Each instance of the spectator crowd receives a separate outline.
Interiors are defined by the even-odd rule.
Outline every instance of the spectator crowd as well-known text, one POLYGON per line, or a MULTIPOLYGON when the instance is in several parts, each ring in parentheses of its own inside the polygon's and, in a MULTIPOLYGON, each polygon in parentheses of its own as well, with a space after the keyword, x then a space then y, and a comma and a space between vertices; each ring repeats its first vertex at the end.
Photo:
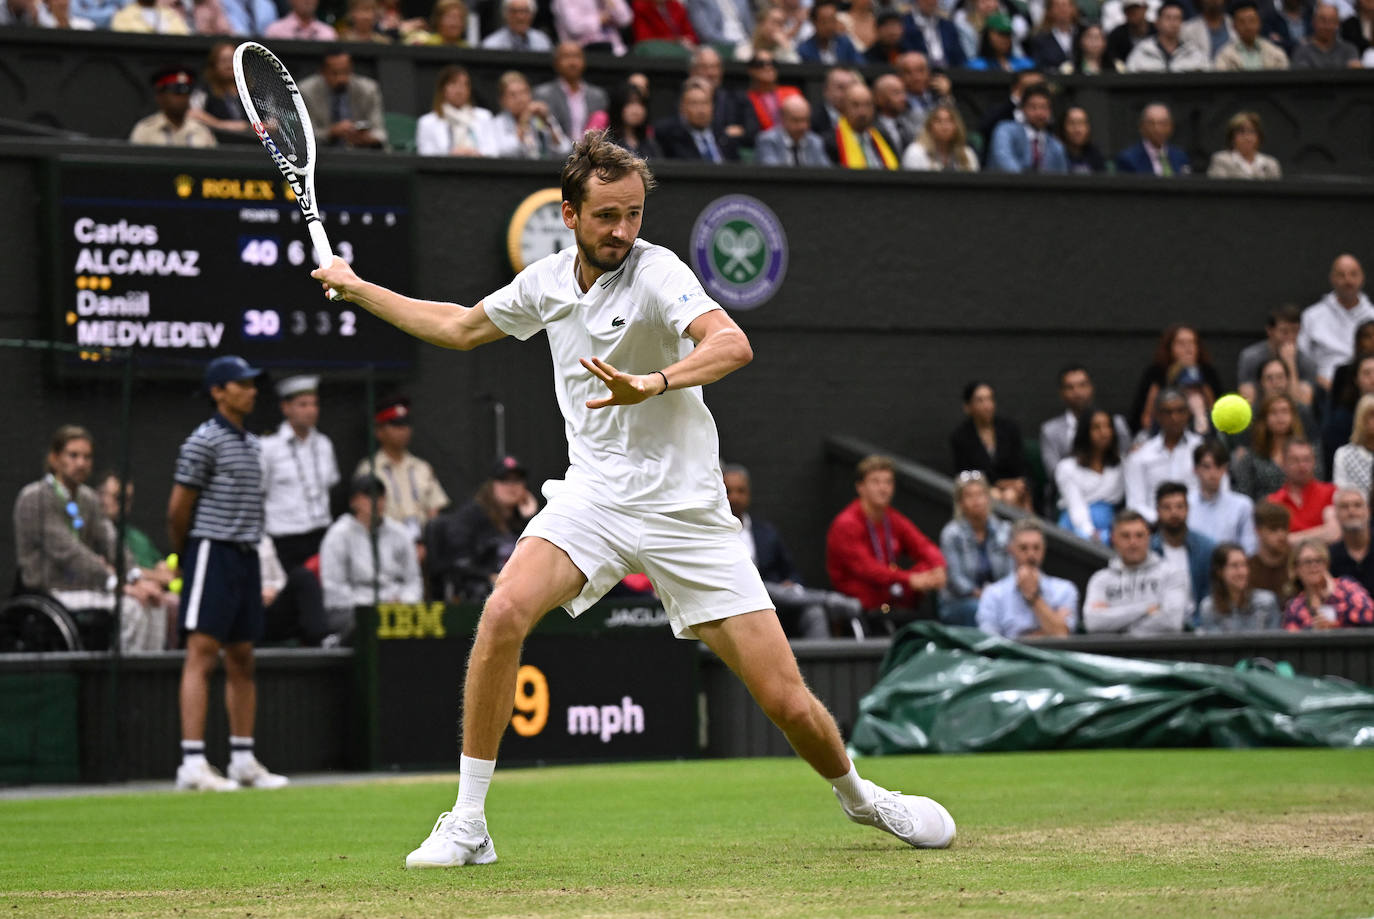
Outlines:
MULTIPOLYGON (((964 420, 948 435, 954 482, 951 520, 930 537, 893 506, 897 477, 892 459, 871 455, 855 471, 855 499, 835 516, 824 541, 828 586, 805 585, 780 532, 753 507, 751 476, 741 465, 723 467, 723 491, 788 633, 796 637, 883 633, 921 614, 1011 637, 1062 636, 1075 631, 1143 634, 1270 629, 1306 630, 1374 625, 1371 489, 1374 485, 1374 313, 1359 260, 1343 253, 1330 265, 1329 291, 1303 310, 1288 304, 1269 311, 1262 338, 1239 353, 1235 389, 1253 406, 1253 422, 1239 434, 1214 431, 1210 410, 1227 385, 1196 328, 1180 324, 1164 330, 1124 414, 1100 403, 1088 368, 1075 362, 1060 368, 1056 384, 1063 409, 1026 439, 1021 422, 999 411, 995 388, 985 379, 963 387, 964 420), (1087 581, 1085 590, 1043 571, 1048 529, 1108 546, 1111 561, 1087 581), (997 504, 1021 515, 1013 524, 997 514, 997 504)), ((236 533, 260 565, 266 639, 328 645, 349 641, 355 607, 376 602, 483 601, 539 503, 518 458, 501 456, 470 500, 452 502, 433 466, 410 451, 414 418, 405 396, 384 400, 372 420, 377 453, 359 460, 345 484, 331 439, 319 429, 319 377, 291 375, 274 385, 282 421, 277 429, 254 439, 261 486, 253 492, 261 527, 236 533), (333 516, 331 491, 347 506, 333 516)), ((86 429, 65 424, 51 438, 43 476, 23 489, 13 505, 20 587, 49 594, 71 610, 88 648, 116 640, 127 650, 176 647, 178 565, 146 533, 127 527, 121 546, 114 523, 130 513, 134 485, 109 472, 91 482, 96 444, 86 429), (119 636, 108 634, 118 596, 123 596, 119 636)), ((624 595, 652 593, 648 579, 637 574, 615 589, 624 595)), ((170 550, 179 546, 174 493, 169 509, 170 550)), ((251 413, 255 390, 238 412, 251 413)))
MULTIPOLYGON (((922 0, 890 6, 859 2, 776 0, 555 0, 544 8, 535 0, 437 0, 426 17, 406 17, 397 0, 353 0, 322 13, 316 0, 6 0, 0 4, 0 25, 302 40, 326 43, 317 72, 300 81, 321 143, 358 148, 403 147, 424 154, 560 160, 584 130, 607 127, 624 145, 645 157, 856 169, 1182 175, 1197 169, 1217 178, 1277 179, 1283 166, 1263 150, 1264 124, 1254 111, 1237 111, 1226 125, 1224 146, 1198 164, 1172 143, 1174 124, 1166 104, 1148 104, 1139 116, 1139 141, 1114 152, 1098 148, 1087 109, 1059 99, 1049 80, 1059 75, 1304 69, 1327 70, 1374 66, 1374 0, 1107 0, 922 0), (415 114, 421 122, 390 138, 382 86, 354 70, 352 56, 340 42, 391 43, 550 54, 554 79, 536 84, 517 69, 501 75, 494 98, 477 99, 468 72, 455 63, 439 73, 430 110, 415 114), (587 53, 623 55, 630 51, 686 58, 688 77, 678 88, 677 112, 652 120, 648 79, 638 72, 618 86, 597 86, 583 79, 587 53), (1009 97, 970 125, 954 98, 955 79, 970 70, 1007 74, 1009 97), (811 63, 827 67, 823 92, 813 99, 779 79, 778 64, 811 63), (722 85, 726 60, 745 64, 749 85, 738 91, 722 85)), ((139 122, 129 136, 134 143, 202 146, 249 133, 233 89, 229 41, 214 45, 201 75, 174 68, 154 76, 155 113, 139 122)))

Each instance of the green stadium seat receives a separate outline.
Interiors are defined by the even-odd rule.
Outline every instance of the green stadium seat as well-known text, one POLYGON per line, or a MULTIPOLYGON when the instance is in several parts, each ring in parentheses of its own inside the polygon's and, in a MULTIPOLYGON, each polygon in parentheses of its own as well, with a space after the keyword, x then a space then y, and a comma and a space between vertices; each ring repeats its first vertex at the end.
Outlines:
POLYGON ((636 43, 631 50, 634 54, 647 57, 688 59, 691 55, 691 51, 679 43, 674 41, 649 39, 636 43))
POLYGON ((408 114, 395 112, 385 112, 385 126, 390 144, 393 150, 398 152, 413 153, 416 149, 416 132, 417 118, 408 114))

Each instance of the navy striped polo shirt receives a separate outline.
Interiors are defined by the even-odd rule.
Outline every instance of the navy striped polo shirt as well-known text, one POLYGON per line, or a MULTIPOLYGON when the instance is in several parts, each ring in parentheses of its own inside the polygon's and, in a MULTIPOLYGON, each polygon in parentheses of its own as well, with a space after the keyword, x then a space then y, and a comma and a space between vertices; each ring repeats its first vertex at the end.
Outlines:
POLYGON ((174 482, 200 491, 188 536, 195 538, 254 544, 259 543, 264 527, 264 495, 261 466, 261 450, 258 437, 236 427, 217 412, 213 417, 199 426, 180 447, 174 478, 174 482))

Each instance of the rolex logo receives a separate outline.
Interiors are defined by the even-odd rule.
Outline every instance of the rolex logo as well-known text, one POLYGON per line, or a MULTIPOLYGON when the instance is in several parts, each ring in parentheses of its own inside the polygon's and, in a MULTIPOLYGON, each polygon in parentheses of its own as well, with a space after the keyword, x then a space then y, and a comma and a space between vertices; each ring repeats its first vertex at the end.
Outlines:
POLYGON ((190 197, 194 189, 194 180, 191 176, 184 174, 179 174, 174 179, 176 194, 181 198, 186 198, 190 197))

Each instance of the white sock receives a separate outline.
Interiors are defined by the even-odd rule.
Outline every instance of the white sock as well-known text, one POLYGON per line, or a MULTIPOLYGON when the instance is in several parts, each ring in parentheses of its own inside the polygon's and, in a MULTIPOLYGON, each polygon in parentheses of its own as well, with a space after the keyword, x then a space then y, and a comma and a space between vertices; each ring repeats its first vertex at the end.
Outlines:
POLYGON ((833 787, 845 807, 852 811, 871 803, 870 784, 859 776, 856 766, 851 762, 850 770, 843 776, 830 780, 833 787))
POLYGON ((183 765, 190 767, 198 765, 206 762, 204 751, 204 742, 183 739, 181 745, 183 756, 183 765))
POLYGON ((255 760, 254 749, 254 739, 250 737, 240 737, 231 735, 229 739, 231 750, 231 756, 230 765, 239 766, 245 766, 250 764, 255 760))
POLYGON ((458 794, 454 806, 454 811, 483 814, 486 796, 495 767, 495 760, 484 760, 460 755, 460 781, 458 794))

